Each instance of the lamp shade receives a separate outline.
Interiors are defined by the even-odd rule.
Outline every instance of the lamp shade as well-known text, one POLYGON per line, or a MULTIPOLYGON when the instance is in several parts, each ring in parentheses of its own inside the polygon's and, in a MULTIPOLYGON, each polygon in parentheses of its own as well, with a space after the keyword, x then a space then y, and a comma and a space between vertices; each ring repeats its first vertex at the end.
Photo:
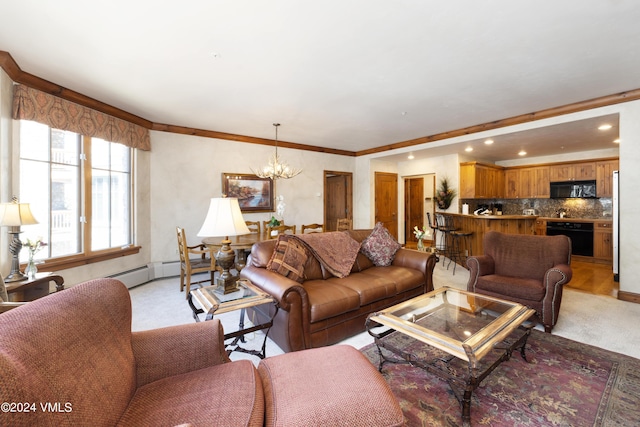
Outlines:
POLYGON ((30 205, 27 203, 4 203, 0 205, 0 226, 8 226, 12 227, 16 226, 37 224, 38 222, 34 217, 30 209, 30 205))
POLYGON ((210 204, 209 209, 204 222, 200 230, 196 235, 199 237, 236 236, 250 233, 243 218, 237 198, 212 198, 210 204))

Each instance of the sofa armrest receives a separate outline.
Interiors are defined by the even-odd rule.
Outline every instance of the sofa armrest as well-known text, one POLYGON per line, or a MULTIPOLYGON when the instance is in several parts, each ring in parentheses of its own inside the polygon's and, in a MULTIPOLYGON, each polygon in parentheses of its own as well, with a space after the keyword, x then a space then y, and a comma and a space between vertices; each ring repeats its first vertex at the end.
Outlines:
POLYGON ((422 272, 425 278, 425 288, 424 292, 429 292, 434 290, 433 281, 433 270, 438 260, 435 254, 401 248, 396 253, 392 265, 418 270, 422 272))
POLYGON ((132 333, 132 346, 136 365, 137 387, 144 385, 162 378, 197 370, 206 367, 230 362, 225 350, 223 328, 218 318, 210 321, 168 327, 132 333))
POLYGON ((547 287, 561 285, 567 283, 571 280, 572 276, 572 270, 570 266, 566 264, 560 264, 555 266, 545 272, 545 286, 547 287))
POLYGON ((249 280, 256 286, 275 298, 279 305, 280 309, 287 311, 291 311, 291 306, 293 301, 307 301, 307 294, 305 289, 297 282, 265 268, 257 267, 250 265, 242 269, 240 276, 249 280))
POLYGON ((469 270, 469 278, 467 286, 467 291, 475 292, 475 286, 479 277, 486 275, 493 274, 495 270, 495 262, 493 258, 487 255, 481 255, 479 256, 472 256, 468 257, 466 263, 469 270))

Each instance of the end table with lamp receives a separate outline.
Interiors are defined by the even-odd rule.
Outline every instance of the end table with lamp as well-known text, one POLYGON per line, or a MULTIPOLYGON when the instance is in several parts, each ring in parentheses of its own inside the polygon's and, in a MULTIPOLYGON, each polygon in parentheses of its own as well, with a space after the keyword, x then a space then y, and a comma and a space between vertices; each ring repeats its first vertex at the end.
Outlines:
POLYGON ((3 279, 7 283, 17 282, 27 280, 27 276, 19 271, 19 255, 23 245, 19 237, 21 232, 20 227, 26 225, 39 224, 32 214, 29 203, 19 203, 17 198, 13 197, 12 202, 0 204, 0 226, 10 227, 8 233, 13 236, 10 243, 9 250, 12 256, 11 269, 10 274, 3 279))
POLYGON ((211 199, 209 208, 203 224, 196 236, 201 237, 226 236, 221 242, 221 247, 215 255, 216 263, 222 268, 222 272, 216 281, 217 287, 217 291, 226 294, 239 290, 236 283, 238 277, 232 275, 229 270, 235 265, 235 251, 230 247, 231 242, 230 237, 249 234, 250 230, 247 227, 241 212, 237 198, 229 198, 223 197, 211 199))

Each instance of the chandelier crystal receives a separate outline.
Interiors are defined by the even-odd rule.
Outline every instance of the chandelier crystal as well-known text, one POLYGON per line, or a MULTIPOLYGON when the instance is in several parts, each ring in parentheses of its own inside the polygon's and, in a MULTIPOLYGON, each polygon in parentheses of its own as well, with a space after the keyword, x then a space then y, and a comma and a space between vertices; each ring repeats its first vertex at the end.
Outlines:
POLYGON ((256 170, 253 170, 254 174, 261 178, 282 179, 289 179, 296 176, 303 171, 300 169, 290 167, 286 162, 281 160, 278 154, 278 131, 279 123, 274 123, 275 131, 275 153, 269 158, 268 164, 256 170))

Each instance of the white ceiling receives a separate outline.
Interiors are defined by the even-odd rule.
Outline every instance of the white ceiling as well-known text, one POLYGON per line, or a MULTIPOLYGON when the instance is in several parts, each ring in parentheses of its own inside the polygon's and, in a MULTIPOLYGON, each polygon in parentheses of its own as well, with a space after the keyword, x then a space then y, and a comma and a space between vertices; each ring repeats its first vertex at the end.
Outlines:
MULTIPOLYGON (((453 2, 426 0, 330 0, 311 2, 288 0, 185 0, 181 1, 147 0, 96 2, 84 0, 0 0, 0 49, 10 53, 22 70, 157 123, 273 139, 273 122, 280 122, 279 140, 356 152, 603 96, 640 88, 640 2, 636 0, 546 0, 527 2, 508 0, 462 0, 453 2)), ((543 145, 539 134, 534 145, 543 145)))

